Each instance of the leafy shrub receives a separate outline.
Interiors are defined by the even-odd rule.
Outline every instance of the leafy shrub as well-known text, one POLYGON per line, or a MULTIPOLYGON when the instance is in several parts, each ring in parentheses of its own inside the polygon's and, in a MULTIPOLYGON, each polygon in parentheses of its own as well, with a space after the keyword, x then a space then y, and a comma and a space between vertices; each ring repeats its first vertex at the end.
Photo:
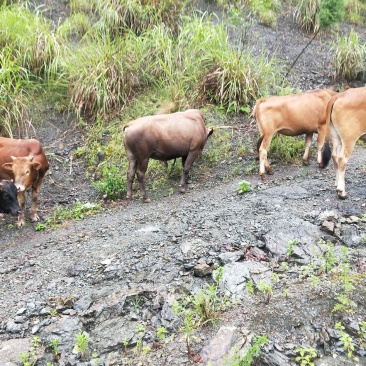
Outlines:
POLYGON ((102 170, 102 176, 101 180, 97 182, 93 182, 93 186, 103 195, 110 199, 114 199, 119 198, 126 192, 126 172, 118 167, 116 166, 104 166, 102 170))
POLYGON ((324 28, 328 28, 336 24, 343 19, 344 15, 345 6, 344 4, 344 0, 321 0, 320 4, 319 17, 320 26, 324 28))

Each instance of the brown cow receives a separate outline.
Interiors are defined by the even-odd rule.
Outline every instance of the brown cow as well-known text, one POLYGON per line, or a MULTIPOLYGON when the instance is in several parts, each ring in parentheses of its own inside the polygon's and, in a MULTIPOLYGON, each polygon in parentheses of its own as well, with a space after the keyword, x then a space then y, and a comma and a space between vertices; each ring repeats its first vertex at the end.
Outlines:
POLYGON ((366 88, 351 88, 334 96, 329 101, 326 112, 327 113, 326 124, 326 139, 323 152, 323 167, 327 166, 331 156, 333 160, 336 172, 336 180, 335 184, 338 197, 343 199, 347 196, 345 188, 345 175, 346 165, 351 155, 355 145, 358 139, 366 140, 366 88), (333 146, 332 154, 330 154, 329 137, 333 146))
POLYGON ((309 151, 312 141, 313 133, 318 132, 318 154, 317 161, 321 165, 321 153, 325 136, 325 129, 326 107, 329 100, 337 92, 327 89, 315 89, 299 94, 280 96, 272 96, 268 98, 258 100, 253 111, 261 136, 257 144, 257 148, 260 162, 259 173, 263 181, 266 179, 265 171, 269 174, 273 174, 267 158, 267 153, 273 136, 278 133, 289 136, 295 136, 305 134, 305 152, 303 156, 303 161, 305 165, 309 165, 309 151))
POLYGON ((21 210, 18 220, 18 226, 24 225, 25 205, 25 191, 32 190, 31 221, 38 221, 39 219, 37 212, 37 200, 44 176, 49 167, 49 165, 42 146, 39 141, 32 139, 13 139, 0 137, 0 179, 13 179, 15 185, 18 191, 18 199, 21 210))
POLYGON ((149 202, 145 189, 144 178, 150 158, 163 161, 174 159, 182 157, 183 173, 180 183, 180 187, 179 191, 183 194, 186 190, 186 182, 188 173, 196 158, 201 155, 202 151, 209 136, 212 134, 213 130, 205 127, 203 115, 201 111, 195 109, 191 109, 186 111, 167 114, 156 115, 143 117, 130 122, 124 127, 124 143, 129 163, 127 175, 127 198, 132 199, 132 185, 136 173, 138 180, 140 193, 145 202, 149 202))

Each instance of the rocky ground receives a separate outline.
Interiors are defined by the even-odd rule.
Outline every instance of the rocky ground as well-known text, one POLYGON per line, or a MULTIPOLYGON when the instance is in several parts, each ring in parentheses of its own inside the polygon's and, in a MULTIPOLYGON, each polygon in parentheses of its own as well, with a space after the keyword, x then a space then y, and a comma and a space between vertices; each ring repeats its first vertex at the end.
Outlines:
MULTIPOLYGON (((365 345, 356 343, 352 358, 347 358, 344 348, 345 340, 334 324, 341 320, 346 332, 356 340, 361 322, 365 321, 366 221, 362 214, 366 214, 365 148, 358 145, 348 167, 346 187, 350 198, 340 201, 335 194, 333 166, 320 171, 314 160, 309 167, 274 164, 275 174, 265 183, 261 183, 257 173, 245 174, 226 184, 215 172, 204 178, 193 175, 188 193, 153 200, 151 204, 121 201, 112 206, 104 204, 102 212, 81 221, 68 222, 61 228, 47 232, 35 230, 36 225, 31 224, 21 229, 14 229, 14 218, 6 217, 0 223, 1 246, 0 263, 0 366, 26 365, 20 356, 28 351, 30 364, 38 359, 37 365, 145 365, 189 365, 198 362, 208 365, 233 365, 233 353, 245 354, 255 336, 265 334, 270 341, 259 364, 284 366, 295 365, 296 347, 313 347, 319 356, 314 365, 366 365, 365 345), (222 307, 217 322, 204 325, 192 332, 181 330, 182 320, 173 310, 174 301, 208 292, 207 285, 215 284, 211 271, 220 266, 224 268, 222 278, 218 285, 219 303, 222 307), (327 255, 324 242, 332 242, 335 257, 345 259, 341 247, 346 246, 349 255, 348 262, 357 282, 357 290, 350 294, 357 307, 355 312, 341 316, 332 311, 338 294, 342 291, 337 271, 325 274, 320 269, 327 255), (238 183, 244 179, 250 181, 253 190, 241 195, 237 193, 238 183), (272 287, 271 295, 258 289, 252 294, 248 293, 248 280, 257 288, 264 284, 272 287), (74 346, 80 342, 80 334, 87 334, 88 343, 84 353, 74 346), (188 333, 193 356, 188 355, 185 337, 188 333), (167 329, 165 339, 159 336, 159 329, 167 329), (55 338, 60 342, 56 347, 50 345, 55 338), (294 245, 289 256, 289 242, 294 245)), ((86 177, 83 162, 73 158, 73 152, 84 143, 82 130, 74 125, 72 116, 60 115, 50 106, 38 112, 40 123, 33 132, 46 148, 52 165, 39 198, 41 215, 49 217, 58 205, 66 206, 75 202, 97 202, 97 194, 86 177)), ((274 52, 290 65, 309 39, 298 29, 290 12, 283 14, 274 31, 257 23, 248 28, 247 36, 259 50, 264 47, 270 55, 274 52)), ((289 76, 292 85, 304 90, 319 87, 337 87, 330 73, 329 45, 324 35, 314 41, 302 56, 289 76)), ((244 121, 245 133, 256 135, 256 129, 249 119, 244 121)), ((249 152, 243 160, 243 167, 255 162, 255 154, 249 152)), ((218 168, 221 173, 230 168, 227 161, 218 168)))

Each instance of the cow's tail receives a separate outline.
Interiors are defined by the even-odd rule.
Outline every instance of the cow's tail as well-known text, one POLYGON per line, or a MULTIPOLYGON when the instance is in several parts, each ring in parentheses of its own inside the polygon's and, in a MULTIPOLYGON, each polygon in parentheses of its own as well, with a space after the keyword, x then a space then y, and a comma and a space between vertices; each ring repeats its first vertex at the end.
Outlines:
POLYGON ((259 155, 259 149, 261 145, 263 139, 263 135, 260 123, 259 124, 260 118, 260 104, 265 100, 263 99, 258 99, 255 106, 254 107, 252 112, 252 116, 255 118, 256 122, 260 135, 260 137, 257 143, 257 152, 259 155))
POLYGON ((322 152, 322 163, 321 168, 326 168, 328 165, 331 158, 330 136, 330 132, 331 116, 333 109, 334 104, 336 99, 337 99, 338 95, 334 95, 329 101, 327 105, 326 112, 326 123, 325 130, 326 128, 325 140, 322 152))

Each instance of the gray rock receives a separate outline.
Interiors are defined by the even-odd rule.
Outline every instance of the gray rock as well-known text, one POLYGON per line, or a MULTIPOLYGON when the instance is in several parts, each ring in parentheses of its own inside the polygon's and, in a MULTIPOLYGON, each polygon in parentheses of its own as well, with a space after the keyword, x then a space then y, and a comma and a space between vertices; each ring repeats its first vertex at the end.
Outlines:
POLYGON ((203 348, 200 352, 202 359, 206 364, 210 364, 213 366, 217 366, 224 365, 223 361, 225 355, 227 355, 230 350, 237 340, 238 334, 236 327, 224 327, 226 326, 220 328, 216 334, 203 348))
POLYGON ((20 359, 20 355, 28 351, 31 344, 31 338, 22 338, 18 339, 12 339, 4 341, 0 341, 0 366, 14 366, 19 364, 20 359))
POLYGON ((237 251, 233 252, 226 252, 219 255, 219 258, 223 265, 234 262, 236 262, 240 259, 243 254, 243 252, 237 251))

